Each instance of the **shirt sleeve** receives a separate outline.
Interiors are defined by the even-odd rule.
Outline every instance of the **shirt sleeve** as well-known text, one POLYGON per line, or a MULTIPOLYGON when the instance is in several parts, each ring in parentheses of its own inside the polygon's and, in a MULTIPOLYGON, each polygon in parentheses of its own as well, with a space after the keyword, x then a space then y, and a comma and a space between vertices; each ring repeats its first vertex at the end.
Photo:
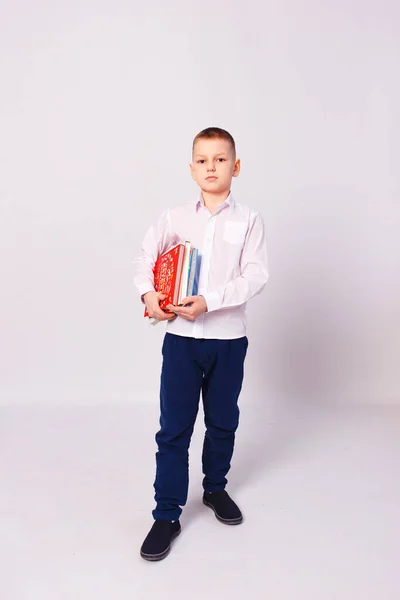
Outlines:
POLYGON ((208 313, 214 311, 224 308, 228 308, 241 305, 262 291, 269 279, 267 249, 264 223, 260 214, 256 213, 255 214, 247 232, 240 262, 241 275, 231 280, 225 286, 219 286, 216 290, 204 293, 203 296, 206 300, 208 313))
POLYGON ((143 295, 150 291, 155 291, 153 270, 158 257, 169 249, 171 245, 171 220, 169 211, 168 209, 162 213, 157 222, 148 229, 143 239, 140 256, 133 260, 134 272, 134 283, 138 290, 143 302, 143 295))

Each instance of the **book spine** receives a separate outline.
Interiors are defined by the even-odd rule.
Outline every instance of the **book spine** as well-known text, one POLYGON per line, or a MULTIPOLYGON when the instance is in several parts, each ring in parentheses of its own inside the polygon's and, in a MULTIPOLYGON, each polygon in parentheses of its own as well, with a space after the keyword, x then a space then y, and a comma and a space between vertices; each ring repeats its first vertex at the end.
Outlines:
POLYGON ((188 273, 188 282, 186 292, 186 296, 187 296, 191 295, 189 289, 190 291, 190 284, 192 269, 193 259, 194 249, 192 248, 190 252, 189 264, 188 273))
POLYGON ((188 296, 194 295, 194 290, 196 278, 197 264, 197 260, 198 252, 196 248, 195 250, 194 248, 192 257, 191 266, 190 277, 188 287, 188 296))
POLYGON ((182 273, 181 282, 179 293, 178 305, 182 304, 182 301, 186 296, 188 280, 188 274, 189 262, 191 246, 190 242, 185 242, 185 254, 182 273))
POLYGON ((184 265, 185 248, 186 247, 182 245, 180 249, 178 264, 177 264, 174 282, 173 290, 173 294, 171 294, 171 304, 176 305, 178 304, 180 292, 182 277, 182 273, 184 265))

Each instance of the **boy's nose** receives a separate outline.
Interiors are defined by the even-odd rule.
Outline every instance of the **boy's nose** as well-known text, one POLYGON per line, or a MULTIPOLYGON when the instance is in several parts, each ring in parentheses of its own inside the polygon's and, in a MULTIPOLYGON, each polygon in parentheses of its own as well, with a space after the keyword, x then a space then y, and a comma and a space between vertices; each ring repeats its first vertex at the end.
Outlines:
POLYGON ((207 171, 215 171, 215 165, 210 165, 209 167, 208 165, 207 171))

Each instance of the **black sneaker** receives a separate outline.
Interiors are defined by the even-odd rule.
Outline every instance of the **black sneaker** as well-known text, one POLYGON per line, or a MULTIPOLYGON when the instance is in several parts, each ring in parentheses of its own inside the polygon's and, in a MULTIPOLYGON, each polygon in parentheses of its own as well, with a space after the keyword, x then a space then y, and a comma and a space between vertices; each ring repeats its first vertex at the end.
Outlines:
POLYGON ((140 552, 141 556, 146 560, 153 561, 158 561, 164 559, 170 551, 171 542, 181 533, 181 527, 179 521, 172 522, 168 520, 155 520, 155 521, 142 546, 140 552))
POLYGON ((242 523, 243 519, 241 511, 225 490, 212 492, 204 492, 203 499, 203 503, 214 511, 216 518, 222 523, 230 525, 236 525, 242 523))

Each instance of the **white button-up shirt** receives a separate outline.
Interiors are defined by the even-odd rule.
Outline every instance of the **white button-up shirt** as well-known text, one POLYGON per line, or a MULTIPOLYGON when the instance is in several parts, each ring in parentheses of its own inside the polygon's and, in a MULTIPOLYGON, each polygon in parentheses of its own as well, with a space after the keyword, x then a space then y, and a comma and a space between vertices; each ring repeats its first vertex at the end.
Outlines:
POLYGON ((198 200, 170 208, 163 212, 155 225, 148 230, 143 241, 141 256, 134 260, 135 275, 134 282, 141 296, 147 292, 154 290, 153 268, 158 257, 177 244, 188 241, 199 251, 200 265, 198 294, 204 296, 208 310, 193 322, 179 317, 167 323, 167 332, 188 337, 213 339, 235 339, 246 335, 246 304, 249 299, 262 291, 269 278, 265 230, 263 221, 259 213, 235 201, 231 193, 212 215, 206 206, 200 193, 198 200))

